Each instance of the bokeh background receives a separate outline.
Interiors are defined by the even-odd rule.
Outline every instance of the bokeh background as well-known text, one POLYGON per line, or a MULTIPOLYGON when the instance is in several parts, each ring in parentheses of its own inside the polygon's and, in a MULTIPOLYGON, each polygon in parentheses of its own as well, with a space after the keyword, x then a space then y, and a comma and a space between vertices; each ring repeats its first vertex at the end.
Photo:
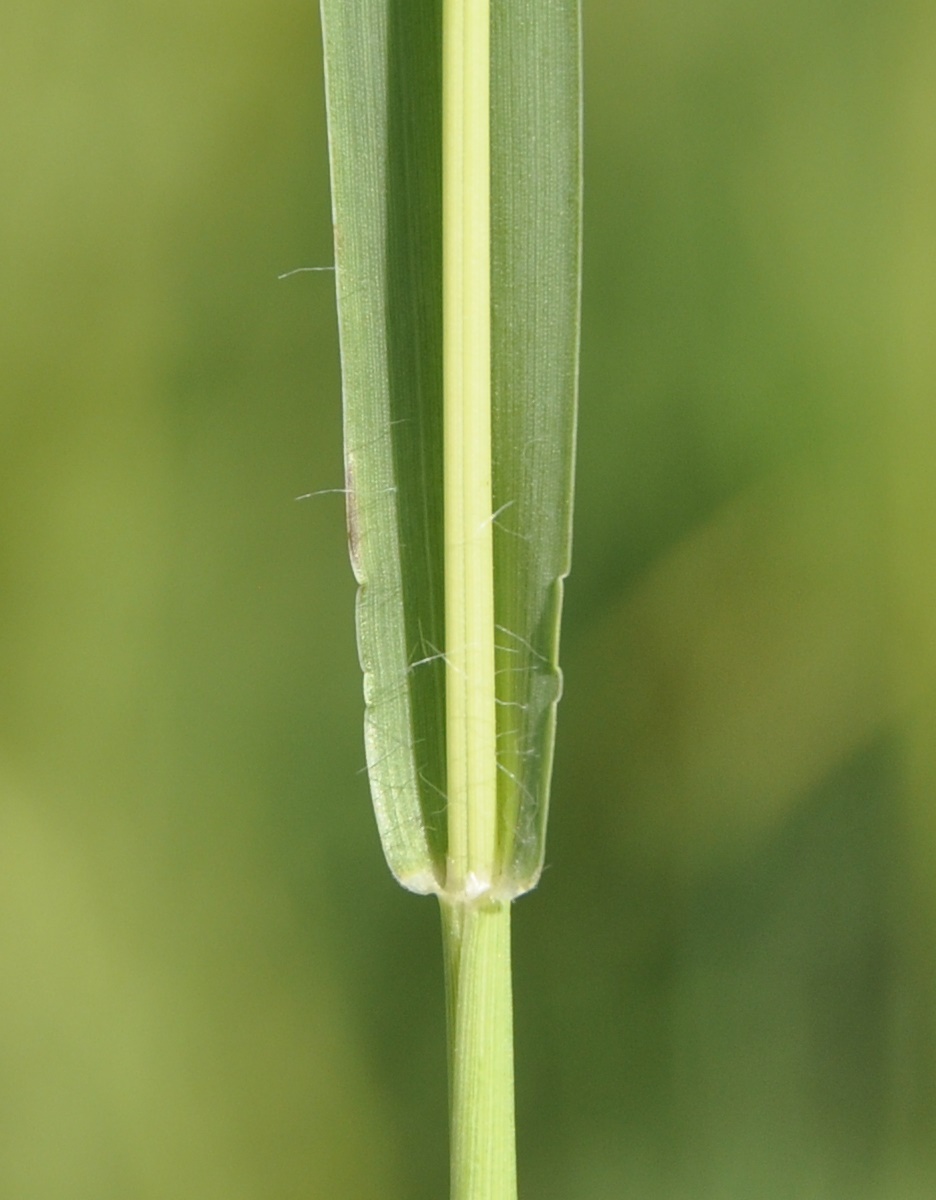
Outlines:
MULTIPOLYGON (((587 242, 577 539, 564 634, 565 672, 547 874, 515 912, 519 1137, 523 1193, 539 1200, 782 1200, 921 1200, 936 1195, 936 556, 936 10, 928 0, 586 0, 587 242)), ((278 272, 332 262, 319 34, 313 0, 9 1, 0 20, 0 417, 0 1194, 12 1200, 430 1200, 446 1191, 443 1005, 437 910, 394 886, 382 862, 362 768, 361 703, 341 496, 294 497, 341 484, 339 379, 332 276, 278 272)))

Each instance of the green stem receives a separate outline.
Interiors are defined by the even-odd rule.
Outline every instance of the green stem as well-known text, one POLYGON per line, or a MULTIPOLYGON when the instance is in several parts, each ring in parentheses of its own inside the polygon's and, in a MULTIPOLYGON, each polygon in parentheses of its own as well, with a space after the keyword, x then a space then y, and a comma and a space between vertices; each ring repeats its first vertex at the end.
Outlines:
POLYGON ((449 1051, 451 1200, 517 1200, 516 1173, 509 903, 470 905, 441 900, 445 962, 449 1051))

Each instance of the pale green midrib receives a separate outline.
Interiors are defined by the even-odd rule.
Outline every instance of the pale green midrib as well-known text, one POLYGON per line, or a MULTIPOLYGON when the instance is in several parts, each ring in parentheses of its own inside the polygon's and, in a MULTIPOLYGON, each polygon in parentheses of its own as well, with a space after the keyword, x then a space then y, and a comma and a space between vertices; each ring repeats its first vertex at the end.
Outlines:
POLYGON ((445 0, 443 10, 443 310, 445 581, 448 856, 446 890, 449 897, 474 897, 492 888, 497 865, 497 780, 491 435, 490 172, 490 15, 487 0, 445 0))

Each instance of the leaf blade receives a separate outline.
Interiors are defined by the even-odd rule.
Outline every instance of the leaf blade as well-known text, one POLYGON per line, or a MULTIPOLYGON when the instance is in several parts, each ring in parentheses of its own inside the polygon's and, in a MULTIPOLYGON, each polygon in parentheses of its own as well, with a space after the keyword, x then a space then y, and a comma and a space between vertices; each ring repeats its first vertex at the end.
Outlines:
MULTIPOLYGON (((357 635, 365 677, 367 758, 378 824, 390 870, 415 891, 445 891, 447 763, 445 740, 442 369, 441 90, 441 5, 432 0, 322 0, 344 389, 350 537, 359 590, 357 635)), ((498 792, 498 895, 513 896, 534 886, 542 865, 556 707, 561 685, 557 659, 562 586, 569 560, 576 393, 581 208, 579 26, 578 0, 496 0, 492 5, 491 97, 493 550, 495 583, 498 792)))
POLYGON ((492 13, 492 266, 494 421, 494 509, 502 513, 495 528, 496 619, 499 637, 499 753, 501 761, 502 870, 518 893, 534 886, 542 869, 557 706, 561 690, 558 654, 563 583, 570 566, 578 366, 581 257, 581 85, 579 5, 572 0, 540 0, 526 5, 497 0, 492 13))
POLYGON ((423 237, 425 226, 440 225, 439 23, 430 0, 412 0, 409 16, 384 0, 322 0, 344 402, 344 434, 352 555, 359 587, 357 618, 359 652, 365 677, 365 747, 377 822, 389 866, 402 885, 421 892, 438 891, 445 854, 444 800, 445 778, 442 582, 441 577, 441 251, 437 237, 423 237))

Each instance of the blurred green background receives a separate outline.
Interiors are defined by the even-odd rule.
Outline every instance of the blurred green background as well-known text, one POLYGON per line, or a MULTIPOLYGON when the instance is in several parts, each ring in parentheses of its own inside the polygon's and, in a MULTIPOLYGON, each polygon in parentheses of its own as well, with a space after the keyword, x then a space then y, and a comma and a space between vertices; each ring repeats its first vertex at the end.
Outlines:
MULTIPOLYGON (((547 874, 514 915, 521 1190, 539 1200, 923 1199, 936 1194, 936 871, 936 10, 928 0, 637 0, 621 5, 585 0, 587 235, 577 540, 564 635, 565 672, 547 874)), ((296 495, 341 484, 339 380, 332 276, 276 273, 332 261, 319 33, 312 0, 9 2, 0 23, 0 318, 0 1195, 15 1200, 437 1199, 446 1180, 443 989, 436 905, 398 890, 384 867, 362 772, 361 697, 341 497, 296 495)))

